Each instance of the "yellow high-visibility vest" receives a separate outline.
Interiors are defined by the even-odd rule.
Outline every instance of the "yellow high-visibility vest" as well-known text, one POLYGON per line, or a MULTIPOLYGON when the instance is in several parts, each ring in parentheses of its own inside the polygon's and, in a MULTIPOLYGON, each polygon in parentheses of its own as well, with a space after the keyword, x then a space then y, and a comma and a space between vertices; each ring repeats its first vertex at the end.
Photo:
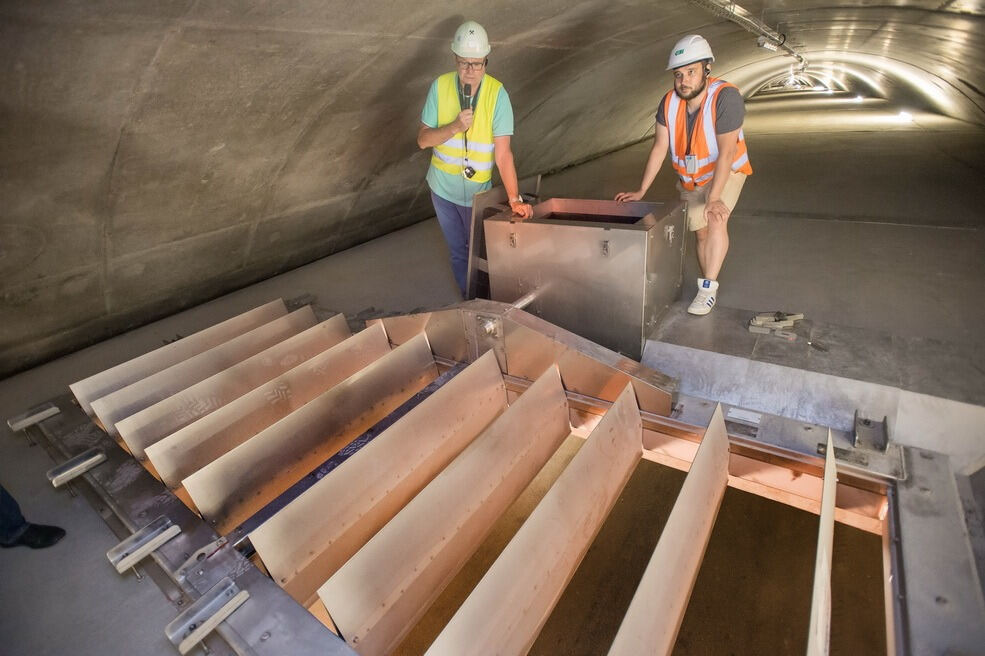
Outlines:
MULTIPOLYGON (((493 116, 496 102, 502 85, 499 81, 487 74, 482 79, 474 112, 472 125, 465 135, 460 132, 433 148, 431 165, 440 170, 453 175, 462 175, 466 165, 471 166, 476 172, 471 181, 477 183, 491 182, 494 157, 493 116)), ((450 72, 438 77, 437 85, 438 126, 447 125, 456 119, 461 110, 456 72, 450 72)))

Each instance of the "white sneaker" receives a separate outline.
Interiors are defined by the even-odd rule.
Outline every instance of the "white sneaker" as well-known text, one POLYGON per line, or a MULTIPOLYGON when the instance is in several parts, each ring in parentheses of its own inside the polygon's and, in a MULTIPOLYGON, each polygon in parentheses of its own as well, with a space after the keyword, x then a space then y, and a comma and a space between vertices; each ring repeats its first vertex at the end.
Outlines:
POLYGON ((698 278, 698 291, 695 298, 688 308, 688 313, 696 315, 705 315, 709 313, 716 303, 716 293, 720 283, 716 281, 703 278, 698 278))

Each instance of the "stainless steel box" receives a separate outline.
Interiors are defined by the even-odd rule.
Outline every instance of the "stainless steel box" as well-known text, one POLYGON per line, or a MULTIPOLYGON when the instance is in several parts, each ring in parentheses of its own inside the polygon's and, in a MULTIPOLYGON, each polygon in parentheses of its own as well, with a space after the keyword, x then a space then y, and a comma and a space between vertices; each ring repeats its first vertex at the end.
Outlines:
POLYGON ((506 212, 484 219, 483 226, 492 300, 521 304, 526 310, 575 333, 637 360, 641 357, 645 340, 663 311, 680 295, 685 245, 684 205, 680 202, 628 203, 574 199, 551 199, 534 206, 534 218, 522 221, 506 212))

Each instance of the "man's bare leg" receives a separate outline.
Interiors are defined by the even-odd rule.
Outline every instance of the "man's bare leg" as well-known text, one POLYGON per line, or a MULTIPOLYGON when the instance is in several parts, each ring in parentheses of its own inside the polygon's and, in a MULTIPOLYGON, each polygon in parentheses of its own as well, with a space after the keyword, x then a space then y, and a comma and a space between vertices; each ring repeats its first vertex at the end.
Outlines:
POLYGON ((700 270, 703 277, 705 271, 706 253, 708 234, 707 226, 695 231, 696 243, 696 252, 700 270))
POLYGON ((711 280, 717 280, 729 247, 729 238, 727 230, 727 221, 715 218, 704 228, 697 233, 706 232, 704 240, 699 235, 699 262, 704 277, 711 280), (704 243, 703 254, 701 246, 702 241, 704 243))
POLYGON ((708 225, 696 231, 696 250, 703 277, 698 279, 698 293, 688 309, 689 314, 704 315, 711 311, 717 301, 718 277, 728 249, 729 243, 727 231, 727 219, 711 218, 708 225))

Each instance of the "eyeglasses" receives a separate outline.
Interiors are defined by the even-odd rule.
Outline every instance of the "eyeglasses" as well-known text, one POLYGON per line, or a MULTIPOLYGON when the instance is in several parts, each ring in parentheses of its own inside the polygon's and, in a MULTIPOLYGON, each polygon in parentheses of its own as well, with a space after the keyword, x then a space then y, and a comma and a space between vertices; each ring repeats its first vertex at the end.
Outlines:
POLYGON ((480 70, 484 68, 486 64, 486 60, 478 61, 469 61, 457 60, 457 64, 458 68, 464 71, 469 71, 480 70))

